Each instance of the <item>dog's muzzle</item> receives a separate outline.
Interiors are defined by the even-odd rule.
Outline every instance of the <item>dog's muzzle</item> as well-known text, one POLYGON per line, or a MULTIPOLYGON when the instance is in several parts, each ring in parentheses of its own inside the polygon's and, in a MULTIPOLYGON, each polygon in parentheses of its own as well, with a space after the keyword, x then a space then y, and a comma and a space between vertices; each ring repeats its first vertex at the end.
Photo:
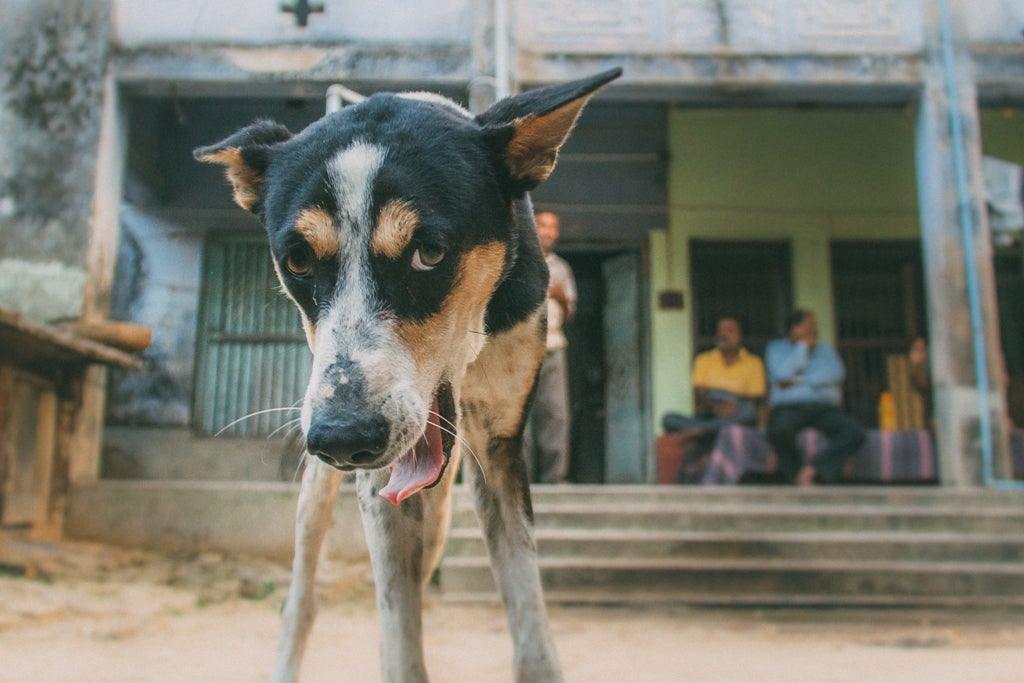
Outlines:
MULTIPOLYGON (((421 437, 410 449, 393 461, 389 482, 378 494, 396 505, 418 491, 436 485, 443 475, 449 461, 456 434, 456 419, 454 401, 450 385, 445 381, 436 389, 429 415, 421 437)), ((371 411, 315 420, 311 423, 306 439, 307 450, 326 464, 342 471, 351 471, 357 469, 377 469, 385 466, 390 434, 387 420, 383 415, 371 411)))

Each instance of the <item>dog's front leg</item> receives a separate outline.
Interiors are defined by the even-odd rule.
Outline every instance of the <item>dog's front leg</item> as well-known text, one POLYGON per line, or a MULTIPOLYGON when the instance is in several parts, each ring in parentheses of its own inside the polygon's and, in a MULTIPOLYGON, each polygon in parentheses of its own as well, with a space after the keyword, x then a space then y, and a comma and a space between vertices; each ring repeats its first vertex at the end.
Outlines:
MULTIPOLYGON (((519 683, 554 683, 562 680, 561 668, 548 628, 547 613, 542 591, 533 528, 532 510, 527 473, 521 453, 521 438, 492 438, 486 448, 486 477, 476 467, 468 467, 475 496, 476 511, 483 529, 495 579, 504 604, 514 646, 515 680, 519 683)), ((475 448, 480 452, 481 444, 475 448)))
POLYGON ((316 614, 315 575, 321 547, 329 525, 342 473, 308 456, 299 495, 296 523, 295 549, 292 580, 282 613, 282 626, 272 678, 273 683, 289 683, 296 680, 308 636, 316 614))
POLYGON ((357 472, 357 488, 365 535, 372 561, 381 631, 381 662, 384 683, 425 683, 428 679, 424 663, 422 643, 422 623, 423 531, 424 513, 422 496, 414 495, 395 506, 377 494, 386 484, 390 475, 388 471, 375 470, 357 472))

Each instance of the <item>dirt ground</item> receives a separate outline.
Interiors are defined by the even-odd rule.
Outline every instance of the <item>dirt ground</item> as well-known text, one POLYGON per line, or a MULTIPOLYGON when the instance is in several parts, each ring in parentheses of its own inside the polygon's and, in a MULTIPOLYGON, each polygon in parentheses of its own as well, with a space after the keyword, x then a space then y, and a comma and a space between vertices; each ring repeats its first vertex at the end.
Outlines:
MULTIPOLYGON (((288 580, 287 567, 266 561, 209 554, 185 559, 92 545, 0 545, 0 683, 217 681, 221 683, 265 681, 270 670, 277 629, 277 615, 288 580)), ((782 683, 874 682, 987 683, 1024 681, 1024 615, 1011 612, 771 610, 713 610, 664 607, 643 609, 566 607, 551 609, 552 627, 568 681, 604 683, 776 681, 782 683)), ((325 567, 319 589, 323 602, 303 670, 303 681, 378 681, 378 633, 367 566, 325 567)), ((503 615, 497 608, 447 605, 433 597, 424 617, 428 664, 434 683, 510 681, 511 650, 503 615)))

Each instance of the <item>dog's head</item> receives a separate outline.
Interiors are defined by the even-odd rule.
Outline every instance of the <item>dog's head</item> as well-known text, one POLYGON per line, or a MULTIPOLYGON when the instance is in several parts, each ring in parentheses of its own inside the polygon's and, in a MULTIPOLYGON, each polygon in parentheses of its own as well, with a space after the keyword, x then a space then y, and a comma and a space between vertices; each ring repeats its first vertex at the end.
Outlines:
POLYGON ((298 307, 313 356, 313 367, 301 413, 309 452, 339 470, 392 468, 390 482, 380 494, 395 503, 440 480, 454 441, 459 381, 486 340, 485 319, 490 298, 517 259, 513 203, 550 175, 558 152, 590 95, 621 72, 615 70, 584 80, 532 91, 504 100, 477 117, 439 96, 379 94, 321 119, 296 135, 274 122, 259 121, 219 143, 194 151, 198 160, 225 165, 236 203, 257 215, 268 231, 273 261, 285 292, 298 307))

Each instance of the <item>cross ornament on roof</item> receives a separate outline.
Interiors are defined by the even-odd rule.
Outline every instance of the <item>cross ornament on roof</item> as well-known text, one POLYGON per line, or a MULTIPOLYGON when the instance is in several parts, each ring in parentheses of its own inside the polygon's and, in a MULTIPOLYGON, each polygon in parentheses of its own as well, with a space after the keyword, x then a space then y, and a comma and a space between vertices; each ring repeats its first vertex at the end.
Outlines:
POLYGON ((309 15, 313 13, 320 13, 324 12, 324 3, 311 3, 307 0, 297 0, 294 2, 287 2, 279 4, 279 11, 287 13, 292 13, 295 15, 296 25, 300 27, 307 27, 309 15))

